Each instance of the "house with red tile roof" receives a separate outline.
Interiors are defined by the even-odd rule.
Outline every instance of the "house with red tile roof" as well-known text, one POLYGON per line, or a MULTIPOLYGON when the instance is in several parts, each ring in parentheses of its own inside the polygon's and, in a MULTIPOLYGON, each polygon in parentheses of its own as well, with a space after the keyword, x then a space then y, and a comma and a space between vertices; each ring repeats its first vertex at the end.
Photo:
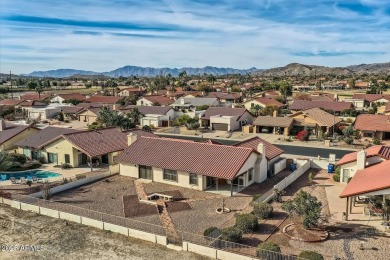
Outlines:
POLYGON ((255 182, 260 182, 266 179, 267 175, 265 153, 266 148, 263 144, 259 144, 256 150, 251 147, 230 146, 205 142, 195 142, 186 140, 132 136, 129 147, 124 150, 117 158, 120 165, 120 174, 134 178, 164 183, 199 190, 205 190, 209 189, 230 191, 230 196, 255 182))
POLYGON ((137 101, 136 105, 139 106, 168 106, 175 102, 175 100, 170 98, 166 96, 156 95, 144 95, 138 100, 137 101))
POLYGON ((217 98, 220 102, 228 104, 232 104, 241 103, 242 101, 242 93, 240 92, 231 92, 227 93, 221 92, 211 92, 206 96, 204 97, 209 98, 217 98))
POLYGON ((36 133, 40 131, 39 129, 29 125, 18 125, 3 121, 5 120, 0 119, 0 151, 9 151, 14 150, 14 153, 17 148, 17 147, 16 143, 21 140, 35 134, 36 133))
POLYGON ((229 131, 233 131, 240 130, 243 125, 252 124, 254 117, 247 109, 243 108, 214 107, 209 107, 200 118, 200 123, 201 127, 209 127, 213 130, 229 131))
POLYGON ((294 100, 292 104, 291 104, 289 108, 291 111, 296 112, 313 108, 319 108, 327 111, 331 111, 335 113, 340 113, 344 111, 345 110, 354 108, 353 107, 353 103, 349 102, 324 101, 315 101, 315 102, 307 100, 294 100))
POLYGON ((377 138, 381 140, 386 140, 390 139, 390 115, 368 114, 361 114, 357 116, 357 117, 354 123, 354 129, 359 130, 364 138, 377 138))
POLYGON ((95 95, 90 97, 86 99, 85 98, 85 102, 92 103, 96 103, 104 105, 112 105, 117 103, 122 97, 118 96, 107 96, 95 95))
POLYGON ((124 113, 128 113, 132 110, 136 108, 138 109, 138 110, 142 115, 139 122, 136 123, 140 125, 140 126, 144 126, 146 125, 150 126, 152 125, 155 127, 167 127, 169 126, 169 122, 175 119, 175 112, 173 108, 169 106, 161 107, 163 106, 141 106, 129 105, 119 109, 120 111, 124 113))
POLYGON ((360 99, 364 100, 364 107, 372 107, 374 103, 388 103, 390 99, 389 95, 377 94, 361 94, 355 93, 354 95, 353 93, 352 99, 360 99))
POLYGON ((71 165, 72 167, 89 166, 96 163, 109 165, 116 164, 116 156, 128 146, 128 134, 131 133, 136 136, 148 136, 157 137, 152 133, 146 132, 139 130, 124 132, 116 128, 106 128, 104 129, 85 131, 80 131, 67 133, 63 133, 59 138, 57 137, 44 144, 45 152, 52 158, 56 159, 55 163, 59 165, 66 164, 64 163, 71 165))
POLYGON ((84 101, 86 98, 85 96, 79 93, 67 93, 65 94, 58 94, 54 97, 50 99, 50 102, 53 103, 57 103, 61 104, 65 102, 63 101, 76 100, 80 102, 84 101))
POLYGON ((144 94, 146 92, 140 87, 128 87, 130 88, 125 88, 120 90, 118 94, 118 96, 124 97, 128 97, 133 95, 138 96, 140 96, 144 94))
POLYGON ((50 98, 50 94, 45 94, 41 93, 40 95, 38 94, 25 94, 19 97, 20 100, 31 101, 35 101, 33 100, 39 101, 43 101, 50 98))
POLYGON ((270 97, 259 97, 252 100, 250 100, 244 103, 244 107, 248 110, 250 110, 256 106, 258 105, 262 108, 266 107, 267 106, 275 106, 279 108, 286 106, 282 103, 281 103, 275 99, 270 97))

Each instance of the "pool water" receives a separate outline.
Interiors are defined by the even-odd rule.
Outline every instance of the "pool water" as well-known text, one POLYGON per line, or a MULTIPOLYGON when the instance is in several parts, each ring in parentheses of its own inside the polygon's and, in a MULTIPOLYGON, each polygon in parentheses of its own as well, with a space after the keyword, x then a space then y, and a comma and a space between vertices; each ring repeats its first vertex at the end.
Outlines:
POLYGON ((14 178, 19 179, 22 177, 24 177, 28 180, 32 180, 32 176, 36 176, 39 179, 43 179, 61 176, 61 174, 56 173, 48 171, 36 170, 31 170, 27 171, 10 173, 9 172, 5 173, 0 172, 0 181, 3 181, 8 180, 12 177, 16 177, 14 178))

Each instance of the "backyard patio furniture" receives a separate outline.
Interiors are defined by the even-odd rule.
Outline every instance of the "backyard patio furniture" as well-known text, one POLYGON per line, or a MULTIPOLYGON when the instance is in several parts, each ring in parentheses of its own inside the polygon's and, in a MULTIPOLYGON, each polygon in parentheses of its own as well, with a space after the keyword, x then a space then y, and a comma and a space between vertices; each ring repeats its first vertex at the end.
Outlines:
POLYGON ((18 184, 16 178, 14 177, 10 177, 10 180, 12 184, 18 184))
POLYGON ((21 177, 20 179, 20 183, 24 184, 28 184, 26 182, 26 178, 25 177, 21 177))

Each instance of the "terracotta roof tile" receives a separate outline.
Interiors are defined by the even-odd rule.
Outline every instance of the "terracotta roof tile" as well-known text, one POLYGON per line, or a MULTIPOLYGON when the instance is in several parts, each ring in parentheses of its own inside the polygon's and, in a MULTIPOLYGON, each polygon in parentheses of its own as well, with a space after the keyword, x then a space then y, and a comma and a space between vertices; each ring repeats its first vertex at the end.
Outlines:
POLYGON ((84 101, 86 97, 83 95, 79 93, 67 93, 63 94, 58 94, 56 95, 66 100, 75 99, 75 100, 84 101))
POLYGON ((0 100, 0 105, 10 106, 14 106, 19 104, 25 101, 21 100, 15 99, 3 99, 5 100, 0 100))
POLYGON ((141 106, 129 105, 120 109, 121 110, 130 110, 134 108, 138 108, 139 112, 144 115, 151 114, 161 115, 165 115, 168 111, 172 109, 171 107, 167 106, 168 107, 154 106, 141 106))
POLYGON ((7 123, 6 124, 6 129, 2 131, 0 131, 0 144, 1 144, 7 141, 17 135, 26 130, 30 128, 30 125, 18 125, 7 123))
POLYGON ((347 197, 354 196, 371 192, 390 188, 390 176, 389 171, 390 165, 390 161, 385 161, 380 163, 364 169, 357 171, 351 180, 340 195, 340 197, 347 197))
POLYGON ((280 117, 264 116, 260 116, 256 118, 256 119, 253 123, 253 125, 263 126, 278 127, 287 127, 291 126, 294 120, 293 118, 289 117, 280 117))
POLYGON ((370 102, 377 100, 382 98, 384 96, 381 94, 360 94, 356 93, 354 94, 353 94, 352 98, 355 99, 363 99, 370 102))
POLYGON ((184 171, 209 176, 217 177, 225 179, 234 179, 243 165, 254 151, 250 148, 236 147, 221 145, 183 141, 175 139, 155 138, 142 137, 138 139, 118 156, 118 161, 124 163, 152 166, 165 169, 184 171))
POLYGON ((15 143, 16 146, 23 147, 28 147, 38 149, 40 149, 47 144, 56 140, 62 136, 62 134, 65 134, 79 132, 81 131, 69 128, 51 127, 50 126, 41 130, 37 133, 26 138, 15 143))
MULTIPOLYGON (((390 148, 389 146, 385 146, 377 145, 378 146, 373 146, 368 148, 364 150, 366 153, 366 158, 375 156, 379 156, 383 158, 384 159, 389 160, 390 158, 390 148)), ((357 159, 357 153, 359 152, 354 152, 347 154, 340 159, 336 164, 338 166, 352 162, 356 161, 357 159)))
POLYGON ((381 131, 390 132, 390 116, 386 115, 372 114, 361 114, 359 115, 358 115, 354 123, 354 127, 359 130, 374 131, 381 131))
POLYGON ((259 97, 255 99, 254 100, 260 103, 265 105, 266 106, 272 106, 283 107, 284 105, 273 98, 265 97, 259 97))
POLYGON ((170 99, 169 97, 157 95, 146 95, 142 97, 149 101, 153 103, 157 103, 163 106, 166 106, 171 104, 174 103, 174 100, 170 99))
POLYGON ((73 114, 80 113, 80 112, 85 110, 85 108, 84 107, 76 106, 71 106, 67 107, 64 107, 62 110, 63 113, 66 114, 73 114))
POLYGON ((91 96, 91 97, 85 100, 91 103, 95 103, 110 104, 115 104, 123 97, 117 96, 91 96))
MULTIPOLYGON (((313 108, 306 110, 296 113, 298 114, 301 113, 302 113, 313 119, 318 122, 319 125, 322 126, 326 126, 330 127, 342 121, 341 120, 340 118, 329 113, 321 109, 317 108, 313 108)), ((294 115, 289 116, 292 117, 297 114, 292 114, 294 115)))
POLYGON ((257 150, 258 144, 263 143, 265 147, 265 156, 267 160, 271 160, 284 153, 284 151, 276 146, 258 137, 253 137, 253 138, 234 144, 234 146, 252 148, 253 150, 257 150))
POLYGON ((314 108, 320 108, 326 110, 338 112, 341 112, 347 109, 353 108, 353 104, 350 102, 343 102, 323 101, 317 101, 313 102, 308 100, 295 100, 289 108, 291 109, 289 110, 294 110, 298 111, 303 110, 314 108))
POLYGON ((26 94, 20 97, 21 100, 37 100, 41 101, 46 99, 47 98, 51 96, 48 94, 41 94, 40 96, 37 94, 26 94))

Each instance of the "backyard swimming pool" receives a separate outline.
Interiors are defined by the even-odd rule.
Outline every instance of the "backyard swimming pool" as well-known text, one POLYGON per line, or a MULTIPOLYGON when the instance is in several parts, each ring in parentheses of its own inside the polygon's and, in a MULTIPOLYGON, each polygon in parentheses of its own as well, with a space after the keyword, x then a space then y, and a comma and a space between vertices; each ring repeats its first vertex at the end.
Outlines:
POLYGON ((35 176, 39 179, 43 179, 61 176, 62 175, 54 172, 39 170, 28 170, 30 171, 16 172, 11 173, 9 172, 0 172, 0 181, 3 181, 8 180, 12 177, 16 177, 14 178, 19 179, 22 177, 27 178, 25 179, 31 180, 33 176, 35 176))

